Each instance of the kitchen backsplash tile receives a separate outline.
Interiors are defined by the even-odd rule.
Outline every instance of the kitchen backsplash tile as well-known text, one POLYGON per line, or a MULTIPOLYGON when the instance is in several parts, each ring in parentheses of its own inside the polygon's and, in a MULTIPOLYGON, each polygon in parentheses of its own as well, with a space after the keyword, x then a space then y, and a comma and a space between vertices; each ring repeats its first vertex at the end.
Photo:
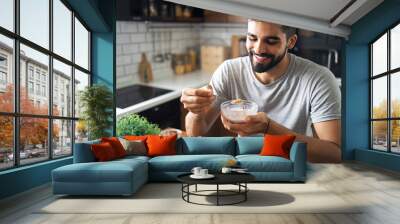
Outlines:
POLYGON ((164 29, 163 23, 153 24, 163 28, 157 28, 149 29, 145 22, 135 22, 117 21, 117 42, 116 50, 117 58, 117 88, 121 88, 139 82, 138 71, 138 65, 140 61, 142 52, 145 52, 153 70, 154 80, 164 79, 174 75, 170 60, 156 63, 153 59, 153 54, 168 53, 185 53, 188 47, 200 47, 201 44, 213 43, 231 46, 231 35, 244 35, 247 29, 245 23, 241 28, 236 24, 223 24, 219 27, 215 27, 215 24, 209 25, 205 23, 182 24, 178 23, 177 24, 169 23, 164 29), (155 41, 153 50, 153 37, 155 41))

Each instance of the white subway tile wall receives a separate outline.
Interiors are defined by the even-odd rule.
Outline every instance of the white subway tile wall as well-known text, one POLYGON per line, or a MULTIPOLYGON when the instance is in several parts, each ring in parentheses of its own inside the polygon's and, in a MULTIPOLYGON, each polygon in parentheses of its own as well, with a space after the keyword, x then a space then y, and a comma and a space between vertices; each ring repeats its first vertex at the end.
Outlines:
MULTIPOLYGON (((145 22, 137 22, 117 21, 117 35, 116 52, 117 56, 116 60, 117 68, 117 88, 121 88, 139 82, 138 73, 138 65, 141 59, 141 53, 145 52, 152 67, 155 80, 165 79, 174 75, 171 66, 171 61, 167 60, 163 62, 158 63, 153 60, 153 55, 163 53, 185 53, 188 47, 200 47, 201 44, 223 44, 230 47, 231 35, 244 35, 247 29, 245 24, 238 29, 237 25, 226 24, 217 28, 207 25, 207 23, 197 24, 186 24, 182 28, 180 23, 174 24, 170 23, 164 28, 156 28, 150 29, 145 22), (153 37, 155 41, 153 49, 153 37)), ((163 23, 152 23, 159 27, 163 27, 163 23)))

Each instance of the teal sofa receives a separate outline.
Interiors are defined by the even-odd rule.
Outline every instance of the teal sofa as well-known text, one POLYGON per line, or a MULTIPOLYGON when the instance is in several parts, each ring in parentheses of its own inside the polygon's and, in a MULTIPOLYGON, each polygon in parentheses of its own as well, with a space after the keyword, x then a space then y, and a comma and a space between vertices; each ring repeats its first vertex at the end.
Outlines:
POLYGON ((190 172, 193 167, 199 166, 208 169, 212 172, 219 172, 228 160, 235 159, 242 168, 247 168, 249 172, 255 176, 257 182, 306 182, 306 144, 299 142, 293 143, 290 153, 290 159, 272 156, 258 156, 263 144, 263 137, 184 137, 178 139, 176 145, 177 155, 152 157, 140 156, 129 156, 116 160, 104 162, 96 162, 89 145, 99 142, 95 141, 75 144, 74 163, 52 170, 52 185, 54 194, 81 195, 132 195, 142 186, 148 182, 176 181, 176 177, 181 174, 190 172))

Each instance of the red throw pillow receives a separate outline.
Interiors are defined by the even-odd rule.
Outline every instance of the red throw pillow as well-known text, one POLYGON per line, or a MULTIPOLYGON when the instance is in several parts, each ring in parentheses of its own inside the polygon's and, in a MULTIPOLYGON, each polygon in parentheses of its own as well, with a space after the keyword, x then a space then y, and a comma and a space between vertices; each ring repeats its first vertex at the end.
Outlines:
POLYGON ((116 157, 115 152, 110 143, 106 142, 104 142, 97 144, 93 144, 91 145, 91 149, 97 161, 101 161, 99 162, 105 161, 109 161, 117 158, 117 155, 116 157))
POLYGON ((265 156, 278 156, 283 157, 289 159, 290 157, 290 149, 296 137, 295 135, 270 135, 266 134, 264 137, 264 142, 263 147, 260 153, 260 155, 265 156))
POLYGON ((148 156, 155 157, 153 156, 170 155, 175 155, 176 153, 176 144, 177 136, 176 134, 174 135, 164 136, 154 135, 150 135, 148 136, 146 141, 148 148, 148 156))
POLYGON ((109 142, 112 147, 114 151, 117 158, 125 157, 126 155, 126 151, 123 146, 120 142, 118 138, 116 137, 103 137, 101 140, 101 142, 109 142))

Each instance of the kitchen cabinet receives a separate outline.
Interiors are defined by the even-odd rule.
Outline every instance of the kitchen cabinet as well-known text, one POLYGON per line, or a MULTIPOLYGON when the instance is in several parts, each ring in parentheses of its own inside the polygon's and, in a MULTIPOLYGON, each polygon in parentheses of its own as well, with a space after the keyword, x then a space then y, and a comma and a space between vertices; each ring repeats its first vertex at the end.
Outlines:
POLYGON ((138 113, 140 115, 146 118, 152 123, 158 124, 161 129, 164 129, 170 127, 174 128, 181 129, 181 104, 178 98, 156 106, 146 110, 138 113))
POLYGON ((159 0, 118 0, 117 3, 117 20, 122 21, 142 21, 165 22, 203 22, 203 11, 204 10, 184 5, 181 5, 165 1, 159 0))
POLYGON ((247 19, 246 18, 232 15, 228 15, 223 13, 216 12, 214 11, 204 10, 204 22, 215 23, 246 23, 247 21, 247 19))

